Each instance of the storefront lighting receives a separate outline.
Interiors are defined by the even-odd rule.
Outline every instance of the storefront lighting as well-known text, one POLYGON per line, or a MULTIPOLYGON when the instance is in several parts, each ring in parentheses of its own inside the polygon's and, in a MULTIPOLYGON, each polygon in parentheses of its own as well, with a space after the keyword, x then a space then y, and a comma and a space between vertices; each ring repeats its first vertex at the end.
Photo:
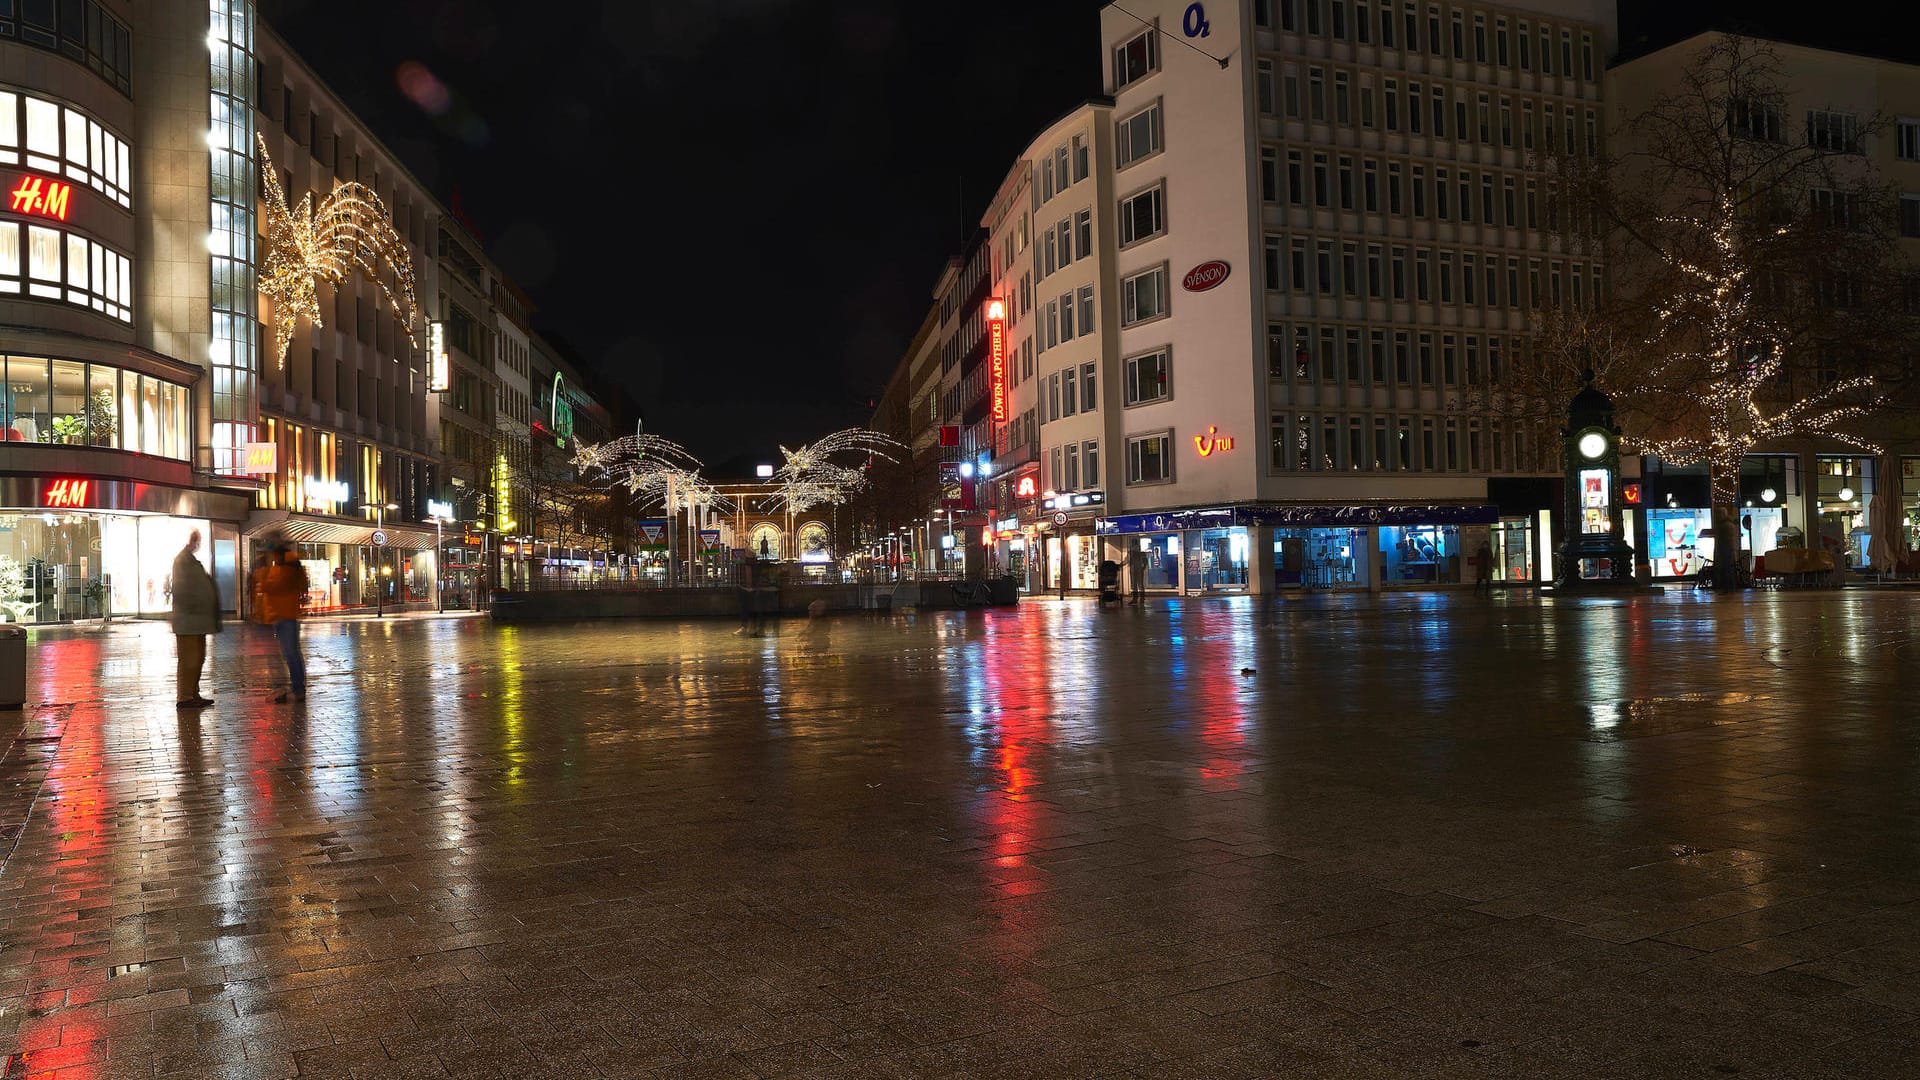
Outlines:
POLYGON ((961 462, 958 469, 959 475, 963 478, 972 478, 976 470, 973 462, 961 462))

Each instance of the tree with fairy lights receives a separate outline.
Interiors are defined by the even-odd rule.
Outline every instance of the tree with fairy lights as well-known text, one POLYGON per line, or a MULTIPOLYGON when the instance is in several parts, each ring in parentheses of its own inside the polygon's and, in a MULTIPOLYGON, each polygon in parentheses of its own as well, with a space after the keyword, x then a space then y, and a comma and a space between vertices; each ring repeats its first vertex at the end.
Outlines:
MULTIPOLYGON (((1738 537, 1739 469, 1750 453, 1808 442, 1879 452, 1858 423, 1882 410, 1900 381, 1917 334, 1914 299, 1897 247, 1895 194, 1879 185, 1863 149, 1881 126, 1875 118, 1814 112, 1803 127, 1791 113, 1777 56, 1766 43, 1718 35, 1687 61, 1669 90, 1648 96, 1648 80, 1625 87, 1624 120, 1607 147, 1544 159, 1578 226, 1591 226, 1603 242, 1612 289, 1587 312, 1546 314, 1536 321, 1536 356, 1519 380, 1540 382, 1534 401, 1556 395, 1570 373, 1589 367, 1620 406, 1630 446, 1674 464, 1704 464, 1710 477, 1715 535, 1738 537)), ((1736 559, 1715 562, 1723 584, 1732 582, 1736 559)))

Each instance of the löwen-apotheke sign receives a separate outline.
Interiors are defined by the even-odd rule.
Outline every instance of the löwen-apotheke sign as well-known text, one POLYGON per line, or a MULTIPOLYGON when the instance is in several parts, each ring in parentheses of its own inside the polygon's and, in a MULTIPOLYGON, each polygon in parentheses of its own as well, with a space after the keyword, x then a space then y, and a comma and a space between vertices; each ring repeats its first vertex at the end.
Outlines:
POLYGON ((1227 262, 1220 260, 1212 260, 1194 267, 1183 278, 1182 285, 1187 291, 1196 292, 1206 291, 1217 286, 1226 280, 1230 273, 1230 267, 1227 262))

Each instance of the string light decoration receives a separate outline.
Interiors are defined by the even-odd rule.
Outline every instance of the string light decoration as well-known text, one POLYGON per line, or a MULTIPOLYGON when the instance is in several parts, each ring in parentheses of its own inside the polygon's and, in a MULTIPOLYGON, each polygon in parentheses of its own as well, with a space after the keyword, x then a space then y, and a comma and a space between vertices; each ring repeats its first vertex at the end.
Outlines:
MULTIPOLYGON (((1668 218, 1664 223, 1675 229, 1698 229, 1710 239, 1702 258, 1669 257, 1670 268, 1697 284, 1691 295, 1682 290, 1654 307, 1656 337, 1667 341, 1697 339, 1703 344, 1697 349, 1667 347, 1656 352, 1664 357, 1649 374, 1654 385, 1683 386, 1695 399, 1697 434, 1629 439, 1633 447, 1679 465, 1707 464, 1715 506, 1737 506, 1741 463, 1759 445, 1783 438, 1820 436, 1877 456, 1883 448, 1839 426, 1869 416, 1882 403, 1872 376, 1838 379, 1803 397, 1783 399, 1780 391, 1789 343, 1768 332, 1772 322, 1756 306, 1761 303, 1753 264, 1745 251, 1756 229, 1742 218, 1732 195, 1724 195, 1710 203, 1709 219, 1668 218), (1689 377, 1704 371, 1704 380, 1689 377)), ((1757 230, 1763 241, 1787 236, 1791 226, 1757 230)))
POLYGON ((699 476, 703 463, 679 444, 656 435, 638 433, 595 445, 579 444, 571 462, 583 476, 614 486, 624 486, 642 507, 665 507, 666 512, 703 507, 730 510, 727 500, 699 476))
POLYGON ((276 364, 283 368, 299 320, 305 318, 316 328, 324 326, 316 291, 322 281, 338 289, 356 268, 381 289, 410 340, 416 342, 415 331, 420 322, 413 267, 404 240, 392 226, 389 208, 372 189, 356 181, 339 184, 316 205, 312 192, 305 193, 297 206, 291 207, 263 135, 257 139, 264 192, 260 205, 265 221, 265 251, 259 276, 259 291, 275 301, 276 364), (381 273, 383 263, 391 275, 381 273))
POLYGON ((780 447, 784 462, 775 474, 777 489, 766 501, 765 510, 797 515, 821 504, 842 502, 865 487, 870 480, 864 464, 875 458, 894 462, 894 454, 906 449, 902 443, 883 434, 863 428, 851 428, 832 433, 797 449, 780 447), (857 456, 864 458, 859 464, 850 464, 845 460, 857 456))

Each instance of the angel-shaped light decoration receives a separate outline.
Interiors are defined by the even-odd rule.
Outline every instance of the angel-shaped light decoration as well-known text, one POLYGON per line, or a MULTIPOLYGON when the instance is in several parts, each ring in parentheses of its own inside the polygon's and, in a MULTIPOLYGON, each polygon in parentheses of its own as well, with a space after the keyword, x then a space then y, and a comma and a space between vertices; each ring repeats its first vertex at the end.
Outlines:
POLYGON ((265 248, 258 289, 274 301, 278 364, 283 366, 299 319, 306 318, 315 327, 323 326, 316 287, 322 281, 339 288, 356 267, 379 286, 411 340, 419 321, 413 266, 404 239, 392 228, 390 210, 373 190, 357 182, 340 183, 316 205, 311 191, 291 208, 263 136, 258 145, 264 192, 260 204, 265 222, 265 248), (391 281, 380 271, 383 263, 391 272, 391 281))

